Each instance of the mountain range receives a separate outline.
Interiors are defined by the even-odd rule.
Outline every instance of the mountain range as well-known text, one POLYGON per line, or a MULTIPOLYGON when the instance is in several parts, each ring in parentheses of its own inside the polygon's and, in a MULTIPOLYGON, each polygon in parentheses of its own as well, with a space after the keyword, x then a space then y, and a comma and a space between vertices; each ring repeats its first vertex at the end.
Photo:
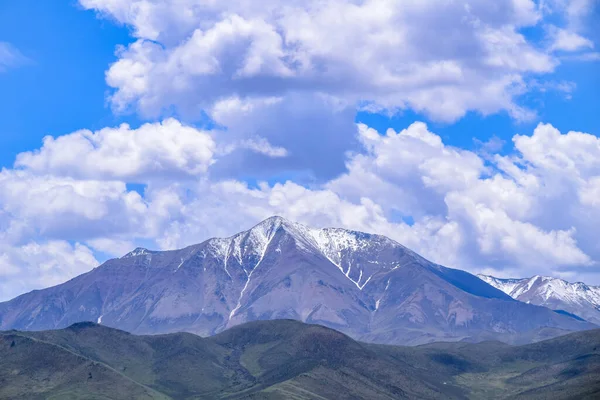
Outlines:
POLYGON ((596 324, 600 324, 600 286, 589 286, 581 282, 571 283, 561 279, 537 275, 531 278, 517 279, 502 279, 484 275, 477 275, 481 279, 519 301, 542 306, 557 310, 564 310, 596 324))
POLYGON ((363 341, 393 344, 418 344, 436 341, 476 341, 496 339, 509 343, 526 343, 597 326, 579 318, 543 307, 518 301, 471 274, 432 263, 398 243, 383 236, 335 228, 315 229, 277 217, 271 217, 248 230, 227 238, 215 238, 180 250, 155 251, 139 248, 120 258, 109 260, 100 266, 61 285, 28 293, 0 305, 0 329, 39 330, 63 328, 81 321, 90 321, 138 334, 156 334, 182 331, 209 337, 241 323, 257 320, 290 319, 327 326, 363 341))
POLYGON ((574 333, 549 340, 517 347, 498 342, 466 343, 437 343, 414 347, 379 345, 358 342, 335 330, 290 320, 252 322, 236 326, 212 337, 204 338, 188 333, 138 336, 89 322, 78 323, 61 330, 31 332, 9 331, 0 333, 0 399, 138 399, 155 400, 182 399, 293 399, 297 400, 358 399, 538 399, 543 400, 580 399, 597 399, 600 393, 600 329, 574 333))

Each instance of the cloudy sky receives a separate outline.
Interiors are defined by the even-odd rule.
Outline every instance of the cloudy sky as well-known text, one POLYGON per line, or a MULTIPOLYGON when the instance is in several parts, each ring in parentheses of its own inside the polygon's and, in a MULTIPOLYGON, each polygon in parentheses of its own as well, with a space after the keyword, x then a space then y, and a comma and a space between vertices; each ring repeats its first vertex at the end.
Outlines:
POLYGON ((600 68, 600 4, 594 0, 79 0, 58 1, 5 0, 0 7, 0 300, 65 281, 137 246, 158 249, 179 248, 215 236, 229 236, 275 214, 317 227, 334 226, 384 234, 443 265, 510 278, 541 274, 600 284, 600 68))

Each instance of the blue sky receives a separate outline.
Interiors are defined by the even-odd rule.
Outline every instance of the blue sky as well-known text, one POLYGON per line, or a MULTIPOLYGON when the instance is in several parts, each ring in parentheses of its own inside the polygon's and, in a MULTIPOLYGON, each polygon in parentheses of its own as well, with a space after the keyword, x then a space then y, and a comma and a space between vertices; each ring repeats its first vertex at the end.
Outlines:
POLYGON ((254 9, 237 0, 221 5, 195 0, 123 0, 9 1, 0 2, 0 187, 0 258, 6 263, 4 295, 56 283, 138 245, 159 248, 181 247, 213 236, 231 234, 275 213, 314 226, 332 225, 386 234, 441 264, 504 276, 525 276, 539 273, 600 283, 600 249, 591 238, 600 219, 596 195, 600 166, 596 164, 599 131, 600 63, 597 2, 585 0, 499 1, 478 0, 448 3, 367 1, 357 6, 348 1, 294 2, 271 0, 254 9), (49 262, 48 273, 34 279, 40 262, 49 262))
MULTIPOLYGON (((21 67, 0 75, 0 104, 4 117, 1 121, 0 166, 11 167, 16 154, 39 146, 43 137, 47 135, 55 136, 81 129, 96 129, 125 122, 137 125, 143 122, 133 114, 115 115, 106 103, 107 88, 104 77, 106 67, 117 60, 115 53, 117 46, 132 43, 131 28, 98 17, 93 11, 85 10, 74 1, 42 2, 24 0, 1 2, 0 7, 0 38, 17 48, 30 60, 21 67)), ((574 82, 576 88, 569 99, 562 93, 535 93, 525 96, 522 103, 536 110, 538 117, 529 121, 516 121, 504 112, 486 116, 473 111, 454 123, 432 121, 424 115, 406 109, 391 117, 379 114, 358 113, 357 119, 383 131, 388 128, 401 129, 415 120, 427 121, 450 145, 473 148, 473 137, 486 142, 494 135, 508 142, 515 132, 529 132, 541 121, 547 122, 562 130, 576 130, 597 134, 600 130, 600 118, 596 117, 600 96, 600 76, 597 63, 566 62, 553 73, 553 80, 574 82)), ((540 35, 535 30, 530 36, 540 35)))
POLYGON ((105 67, 116 60, 115 49, 118 44, 126 44, 131 41, 128 29, 98 18, 92 11, 85 11, 73 1, 40 2, 31 0, 17 1, 3 1, 0 5, 0 38, 16 47, 29 60, 17 68, 13 68, 0 75, 0 105, 4 117, 1 122, 0 165, 7 167, 11 166, 17 153, 38 147, 44 135, 58 135, 84 128, 93 129, 114 125, 126 119, 136 123, 135 116, 115 116, 106 103, 106 87, 104 76, 105 67))

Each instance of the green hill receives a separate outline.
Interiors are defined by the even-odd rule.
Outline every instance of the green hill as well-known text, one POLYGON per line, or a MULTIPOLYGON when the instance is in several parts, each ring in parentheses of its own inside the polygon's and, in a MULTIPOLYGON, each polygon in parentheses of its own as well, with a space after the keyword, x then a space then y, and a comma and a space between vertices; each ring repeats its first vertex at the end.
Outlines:
POLYGON ((0 398, 5 399, 344 399, 456 399, 521 398, 562 399, 597 398, 600 394, 600 330, 580 332, 525 346, 510 346, 499 342, 467 343, 437 343, 416 347, 376 345, 358 342, 332 329, 290 320, 252 322, 234 327, 220 334, 205 338, 186 333, 150 336, 138 336, 92 323, 80 323, 61 330, 34 332, 7 331, 0 334, 0 398))

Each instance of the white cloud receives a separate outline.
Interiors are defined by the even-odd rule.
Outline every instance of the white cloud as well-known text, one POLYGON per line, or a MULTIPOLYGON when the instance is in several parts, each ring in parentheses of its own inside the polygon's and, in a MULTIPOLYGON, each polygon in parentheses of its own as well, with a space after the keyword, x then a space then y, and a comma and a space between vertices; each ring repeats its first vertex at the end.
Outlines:
MULTIPOLYGON (((497 146, 487 146, 479 153, 449 146, 423 123, 415 123, 401 131, 377 132, 367 126, 353 124, 357 108, 389 113, 409 108, 439 120, 452 121, 473 110, 484 115, 506 110, 516 119, 530 119, 535 113, 519 104, 518 97, 528 91, 558 89, 570 94, 574 84, 543 79, 560 63, 556 52, 574 52, 559 59, 593 58, 592 45, 579 24, 590 8, 589 0, 539 2, 528 0, 479 0, 464 2, 372 0, 265 0, 259 3, 245 0, 79 0, 82 5, 132 28, 136 41, 117 51, 118 60, 106 71, 106 81, 113 90, 110 100, 115 111, 137 111, 143 116, 159 116, 173 111, 189 122, 206 113, 218 127, 209 133, 171 119, 133 129, 127 125, 46 138, 40 149, 18 155, 15 168, 0 171, 0 272, 21 291, 56 283, 95 266, 92 250, 116 256, 141 243, 169 249, 233 233, 275 213, 313 226, 338 226, 388 235, 436 262, 477 272, 485 270, 524 276, 536 273, 600 278, 592 273, 600 258, 594 239, 600 219, 600 144, 594 135, 575 132, 562 133, 549 125, 540 124, 531 135, 515 135, 513 154, 499 156, 497 146), (522 27, 546 26, 549 11, 562 14, 569 23, 549 29, 551 43, 538 43, 520 33, 522 27), (277 182, 282 176, 294 178, 284 183, 250 185, 239 180, 244 176, 277 182), (129 182, 146 184, 143 195, 128 189, 129 182), (37 278, 36 269, 45 265, 48 273, 37 278)), ((15 50, 0 42, 0 69, 9 65, 4 49, 15 50)), ((0 286, 0 296, 11 296, 7 285, 0 286)))
POLYGON ((570 175, 563 180, 574 186, 565 188, 561 180, 556 180, 555 168, 564 170, 564 165, 553 166, 542 157, 546 154, 566 153, 561 159, 573 159, 579 173, 592 166, 585 161, 594 159, 594 147, 590 142, 594 136, 571 133, 564 135, 548 125, 540 125, 531 136, 514 136, 518 152, 512 159, 486 154, 492 165, 486 166, 483 159, 475 153, 444 145, 440 137, 430 132, 425 124, 415 123, 399 133, 390 130, 383 136, 363 125, 358 128, 368 153, 353 156, 348 164, 348 173, 330 182, 327 187, 345 198, 354 200, 367 195, 380 206, 387 217, 397 214, 413 217, 416 223, 409 229, 404 229, 403 237, 392 232, 391 236, 438 262, 473 270, 489 266, 499 269, 519 266, 531 272, 537 268, 587 266, 593 261, 586 252, 592 250, 590 243, 577 234, 582 221, 572 217, 553 223, 556 203, 566 202, 565 193, 577 196, 578 177, 570 175), (440 232, 452 232, 452 239, 449 235, 440 236, 440 232), (581 243, 586 244, 586 251, 579 247, 581 243), (580 153, 586 147, 589 154, 580 153))
MULTIPOLYGON (((307 0, 264 0, 259 3, 243 0, 218 1, 206 0, 79 0, 82 6, 130 27, 136 41, 117 50, 117 61, 106 70, 106 80, 111 89, 110 101, 116 112, 137 112, 143 117, 157 117, 175 113, 185 120, 194 121, 208 115, 220 129, 212 133, 222 157, 210 170, 214 177, 225 178, 248 177, 266 179, 290 173, 302 183, 323 182, 345 172, 345 153, 358 151, 361 147, 354 139, 354 120, 357 108, 391 114, 410 108, 437 120, 453 121, 472 111, 486 115, 506 110, 517 120, 531 120, 537 113, 518 102, 523 94, 560 89, 568 98, 575 87, 571 82, 552 83, 551 74, 562 59, 547 42, 522 33, 524 27, 545 27, 558 14, 569 20, 585 14, 589 8, 560 0, 539 3, 531 0, 487 0, 440 2, 436 0, 307 0)), ((556 41, 558 47, 573 46, 573 37, 583 37, 574 27, 566 23, 554 28, 557 38, 569 33, 568 40, 556 41)))
POLYGON ((238 141, 224 146, 221 152, 222 155, 226 155, 240 149, 246 149, 251 150, 257 153, 276 158, 281 157, 285 157, 290 153, 284 148, 271 145, 265 138, 257 137, 238 141))
POLYGON ((16 247, 11 247, 0 245, 0 301, 7 300, 32 289, 40 289, 59 284, 80 274, 87 272, 98 265, 98 262, 89 248, 79 243, 71 244, 64 241, 51 241, 42 243, 32 242, 16 247))
POLYGON ((463 3, 459 2, 370 0, 358 2, 349 0, 309 1, 266 0, 259 4, 241 0, 222 2, 202 0, 80 0, 81 5, 133 27, 137 41, 118 52, 119 59, 107 72, 107 83, 115 89, 110 101, 117 110, 135 109, 146 115, 157 115, 174 104, 184 115, 197 117, 201 110, 209 110, 220 101, 236 96, 244 98, 264 98, 285 96, 291 92, 326 93, 353 104, 360 101, 368 101, 388 110, 411 108, 442 120, 455 120, 471 109, 486 114, 506 110, 519 118, 531 117, 531 113, 519 106, 515 99, 524 89, 524 82, 528 75, 550 73, 558 62, 518 32, 520 28, 537 24, 543 16, 535 3, 529 0, 480 0, 463 3))
POLYGON ((83 130, 54 138, 49 136, 45 137, 43 147, 37 151, 18 154, 15 165, 39 173, 45 173, 88 179, 125 180, 129 182, 145 182, 153 179, 190 177, 204 174, 213 162, 215 144, 210 134, 182 124, 175 119, 168 119, 161 123, 144 124, 137 129, 131 129, 126 123, 116 128, 105 128, 95 132, 83 130))
POLYGON ((113 235, 123 232, 134 232, 138 229, 143 230, 144 218, 148 211, 143 199, 137 192, 127 190, 125 182, 109 181, 78 180, 68 177, 59 177, 33 174, 29 171, 3 170, 0 174, 0 238, 7 243, 20 243, 30 237, 40 235, 49 239, 81 240, 106 235, 113 235))
MULTIPOLYGON (((379 133, 365 125, 358 125, 356 131, 361 149, 346 155, 347 172, 339 177, 308 187, 292 181, 252 186, 234 179, 222 179, 203 174, 195 179, 159 180, 148 182, 143 195, 128 190, 124 181, 103 180, 39 175, 35 169, 5 170, 0 173, 0 251, 10 255, 12 262, 5 262, 5 274, 20 275, 17 255, 30 243, 76 240, 86 243, 84 247, 117 256, 137 244, 154 242, 161 249, 181 247, 215 236, 226 236, 251 226, 261 219, 276 214, 314 226, 337 226, 383 234, 393 238, 436 262, 473 271, 517 272, 523 276, 539 273, 591 277, 600 258, 594 238, 600 218, 600 207, 596 199, 600 189, 600 138, 581 132, 561 133, 550 125, 540 124, 531 135, 514 135, 515 153, 501 156, 488 149, 484 159, 476 153, 447 145, 423 123, 416 122, 400 132, 379 133)), ((81 262, 81 269, 89 268, 90 262, 81 262)), ((32 281, 21 287, 33 287, 38 284, 32 281)))
POLYGON ((14 68, 23 64, 29 62, 29 59, 22 54, 19 50, 9 43, 0 41, 0 73, 10 68, 14 68))
POLYGON ((474 153, 456 148, 445 146, 440 137, 430 132, 424 123, 416 122, 403 131, 397 133, 390 129, 384 136, 362 124, 358 126, 361 140, 368 152, 364 154, 358 154, 350 159, 348 163, 349 172, 329 183, 328 187, 337 192, 341 192, 353 199, 361 198, 366 187, 370 187, 371 198, 390 209, 395 209, 407 215, 419 217, 425 215, 438 214, 444 209, 443 194, 449 191, 464 189, 475 184, 486 169, 482 160, 474 153))
POLYGON ((531 136, 514 136, 518 152, 510 157, 491 156, 488 165, 475 153, 447 146, 422 123, 416 123, 401 132, 388 131, 384 136, 364 125, 359 125, 359 134, 366 151, 349 156, 347 174, 311 189, 291 182, 269 185, 265 183, 253 188, 242 182, 201 180, 192 186, 182 185, 148 189, 148 203, 169 204, 158 208, 168 211, 155 239, 161 248, 181 247, 215 235, 226 236, 248 227, 263 218, 276 214, 314 226, 338 226, 384 234, 393 238, 437 262, 478 272, 486 269, 520 271, 520 275, 578 273, 573 271, 592 271, 600 253, 591 239, 594 221, 600 221, 600 213, 581 215, 569 211, 584 209, 586 200, 593 199, 598 173, 586 160, 594 160, 592 135, 571 132, 564 135, 548 125, 540 125, 531 136), (561 163, 555 165, 540 155, 557 153, 562 148, 563 157, 572 158, 576 174, 561 163), (409 224, 399 219, 399 215, 413 218, 415 224, 409 224), (557 169, 562 169, 563 176, 557 176, 557 169), (581 154, 585 148, 592 154, 581 154))
POLYGON ((550 263, 553 267, 570 266, 584 266, 592 263, 591 258, 579 248, 577 242, 574 238, 575 229, 545 231, 530 223, 511 218, 505 210, 491 206, 468 197, 468 194, 450 193, 446 198, 451 220, 458 222, 460 226, 469 230, 469 239, 476 241, 477 248, 475 252, 471 254, 472 260, 466 261, 474 267, 473 261, 477 260, 484 265, 492 265, 499 269, 503 266, 523 266, 526 272, 547 268, 550 263))
POLYGON ((166 249, 180 247, 201 241, 213 236, 227 236, 250 227, 259 221, 273 215, 282 215, 290 219, 316 226, 340 226, 382 233, 393 232, 393 227, 402 228, 405 224, 394 224, 387 221, 380 207, 368 198, 364 198, 355 203, 343 199, 332 191, 324 189, 310 189, 289 181, 285 183, 270 186, 265 183, 256 188, 250 188, 247 184, 237 181, 225 181, 215 182, 203 181, 193 188, 173 186, 169 188, 157 191, 154 195, 154 201, 161 201, 162 196, 177 196, 180 200, 184 200, 184 193, 192 190, 195 196, 187 202, 181 202, 181 208, 171 214, 166 226, 160 232, 157 241, 160 247, 166 249))
POLYGON ((584 49, 594 49, 594 43, 590 39, 586 38, 575 32, 564 29, 554 27, 550 30, 550 34, 552 42, 550 48, 553 51, 563 51, 572 52, 584 49))
POLYGON ((108 238, 99 238, 95 239, 87 240, 86 244, 90 247, 95 251, 101 252, 110 256, 115 257, 120 257, 126 254, 136 247, 132 241, 128 240, 108 238))

